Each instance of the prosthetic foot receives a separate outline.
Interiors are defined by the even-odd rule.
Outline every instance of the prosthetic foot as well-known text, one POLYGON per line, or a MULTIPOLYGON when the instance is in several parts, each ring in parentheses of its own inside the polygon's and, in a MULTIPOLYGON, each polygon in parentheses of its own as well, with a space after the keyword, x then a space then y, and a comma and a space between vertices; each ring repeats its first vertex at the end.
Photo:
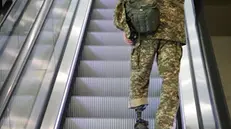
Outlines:
POLYGON ((138 107, 135 109, 137 115, 136 122, 134 126, 134 129, 148 129, 148 121, 143 120, 141 117, 142 117, 142 111, 146 109, 146 107, 147 106, 143 105, 138 107))
POLYGON ((148 129, 148 121, 146 121, 142 119, 138 121, 136 121, 134 128, 135 129, 148 129))

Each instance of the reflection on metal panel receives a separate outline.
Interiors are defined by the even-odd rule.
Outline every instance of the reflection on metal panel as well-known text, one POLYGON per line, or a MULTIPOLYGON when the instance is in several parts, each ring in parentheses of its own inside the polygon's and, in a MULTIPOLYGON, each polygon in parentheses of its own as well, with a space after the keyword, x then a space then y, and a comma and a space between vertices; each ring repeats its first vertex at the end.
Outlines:
POLYGON ((4 115, 5 115, 5 119, 3 121, 3 128, 16 128, 33 129, 37 127, 41 118, 48 95, 51 88, 51 83, 53 82, 53 78, 57 65, 59 59, 62 52, 62 48, 65 44, 65 40, 68 33, 67 29, 69 29, 70 23, 73 16, 73 10, 75 9, 75 5, 73 4, 72 10, 67 14, 68 9, 71 1, 63 0, 55 0, 52 5, 52 7, 41 31, 37 39, 23 72, 20 76, 19 82, 17 84, 13 97, 8 105, 7 110, 4 115), (30 102, 20 105, 17 101, 18 96, 22 98, 22 101, 27 101, 27 98, 34 98, 29 100, 30 102), (58 13, 55 18, 53 17, 54 11, 58 9, 66 13, 58 13), (67 22, 64 23, 65 18, 67 18, 67 22), (19 118, 23 118, 23 120, 18 119, 19 118), (11 119, 16 117, 17 119, 11 119), (59 22, 52 22, 57 21, 59 22))
POLYGON ((192 76, 190 72, 190 64, 188 52, 189 52, 186 46, 183 50, 183 55, 181 63, 181 71, 179 76, 180 80, 179 79, 180 89, 181 108, 181 113, 183 124, 183 129, 199 129, 198 120, 198 119, 195 102, 193 90, 193 83, 192 76))
POLYGON ((198 35, 195 16, 194 11, 194 7, 192 1, 193 0, 187 0, 189 1, 185 1, 185 12, 187 28, 189 43, 186 45, 190 46, 188 47, 191 53, 190 53, 192 57, 191 58, 192 64, 190 64, 191 66, 192 72, 194 73, 194 77, 193 78, 195 79, 194 86, 196 90, 196 91, 193 92, 197 92, 199 101, 199 105, 200 113, 202 118, 200 119, 203 121, 197 121, 203 124, 200 125, 204 127, 206 129, 215 129, 215 122, 210 99, 209 91, 207 86, 208 86, 206 78, 204 66, 201 52, 200 43, 198 35))
POLYGON ((86 22, 88 18, 89 13, 92 2, 92 0, 79 0, 75 17, 68 41, 67 40, 67 45, 61 64, 54 86, 50 99, 41 127, 41 129, 57 129, 62 116, 62 114, 64 107, 65 102, 67 98, 66 98, 68 93, 70 81, 74 72, 73 68, 75 67, 75 64, 77 60, 77 56, 78 56, 81 44, 83 35, 85 31, 86 22))

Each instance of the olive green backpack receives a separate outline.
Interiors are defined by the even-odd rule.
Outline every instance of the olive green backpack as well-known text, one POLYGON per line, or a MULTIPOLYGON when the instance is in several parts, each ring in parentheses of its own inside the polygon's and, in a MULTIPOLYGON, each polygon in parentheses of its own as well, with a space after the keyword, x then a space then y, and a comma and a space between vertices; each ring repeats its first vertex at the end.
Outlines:
POLYGON ((125 4, 127 21, 128 22, 131 29, 132 30, 136 33, 141 34, 151 34, 155 33, 159 26, 160 22, 160 12, 158 7, 157 6, 157 1, 155 0, 125 0, 125 4))

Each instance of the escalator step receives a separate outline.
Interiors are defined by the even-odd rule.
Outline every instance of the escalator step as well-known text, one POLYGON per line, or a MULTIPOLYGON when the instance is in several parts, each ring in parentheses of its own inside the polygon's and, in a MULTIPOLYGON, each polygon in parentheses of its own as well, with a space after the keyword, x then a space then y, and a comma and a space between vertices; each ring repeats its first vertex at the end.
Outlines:
POLYGON ((109 8, 115 8, 118 1, 119 0, 110 0, 110 2, 107 1, 109 0, 95 0, 93 7, 96 8, 100 8, 109 9, 107 8, 111 9, 109 8))
POLYGON ((112 20, 91 20, 88 28, 88 31, 93 32, 121 32, 120 30, 116 28, 112 20))
MULTIPOLYGON (((130 71, 130 61, 80 61, 79 67, 78 76, 83 77, 130 77, 131 72, 130 71)), ((151 77, 158 77, 158 73, 156 63, 154 63, 151 74, 151 77)))
POLYGON ((113 15, 112 14, 114 13, 114 9, 93 9, 93 11, 91 15, 92 15, 91 18, 97 20, 113 20, 113 15))
POLYGON ((121 32, 87 32, 87 34, 85 42, 86 45, 90 45, 111 46, 129 46, 124 42, 123 37, 123 33, 121 32))
MULTIPOLYGON (((133 119, 115 119, 109 118, 111 119, 106 118, 108 119, 89 118, 67 118, 64 127, 64 129, 132 129, 134 128, 135 120, 133 119)), ((150 129, 154 129, 154 119, 147 119, 149 122, 149 127, 150 129)))
POLYGON ((113 61, 117 60, 124 61, 130 60, 131 47, 127 46, 84 46, 83 53, 83 55, 82 59, 85 60, 108 60, 113 61))
MULTIPOLYGON (((136 114, 135 114, 134 110, 128 109, 128 98, 126 97, 90 97, 72 96, 71 99, 67 114, 68 117, 79 117, 90 118, 94 117, 101 118, 135 118, 136 114)), ((155 113, 157 109, 157 107, 159 103, 159 98, 151 97, 149 99, 149 104, 150 104, 145 111, 144 111, 142 116, 145 118, 154 118, 155 113)))
MULTIPOLYGON (((130 78, 77 78, 76 81, 74 88, 73 86, 72 94, 76 96, 76 95, 81 96, 103 96, 114 97, 118 96, 123 97, 127 97, 129 93, 128 94, 129 90, 130 78)), ((151 78, 150 81, 149 92, 149 96, 158 97, 160 94, 162 79, 160 78, 151 78)))

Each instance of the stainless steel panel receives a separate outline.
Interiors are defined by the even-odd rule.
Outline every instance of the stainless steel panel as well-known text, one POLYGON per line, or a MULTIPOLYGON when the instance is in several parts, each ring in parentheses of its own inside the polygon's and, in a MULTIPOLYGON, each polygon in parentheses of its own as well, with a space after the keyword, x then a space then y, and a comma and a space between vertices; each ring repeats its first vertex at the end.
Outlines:
POLYGON ((89 13, 92 2, 92 0, 79 0, 78 6, 77 7, 77 11, 75 15, 75 19, 73 23, 73 27, 72 27, 65 51, 62 61, 54 86, 50 99, 41 127, 41 129, 51 129, 58 128, 58 124, 61 119, 62 115, 59 113, 62 113, 66 99, 66 95, 68 92, 68 88, 70 81, 72 75, 73 75, 74 71, 72 71, 73 67, 75 67, 75 65, 80 48, 82 40, 83 35, 85 31, 85 30, 81 28, 85 28, 89 13))
MULTIPOLYGON (((29 108, 27 109, 30 114, 26 113, 21 116, 25 119, 20 123, 25 128, 32 129, 36 127, 44 107, 44 103, 47 99, 47 94, 44 93, 48 93, 51 87, 50 83, 52 82, 52 77, 54 74, 54 68, 57 64, 58 60, 60 57, 60 53, 62 52, 62 48, 60 48, 60 44, 64 46, 67 33, 68 25, 70 24, 72 16, 67 16, 68 21, 63 28, 57 43, 59 44, 54 48, 56 44, 58 34, 54 37, 55 26, 61 28, 62 24, 57 25, 55 22, 51 28, 52 31, 48 32, 47 33, 46 28, 43 27, 42 31, 38 37, 34 46, 31 53, 23 72, 20 75, 14 94, 14 96, 25 96, 30 95, 34 97, 31 103, 30 102, 23 105, 29 108), (56 59, 55 66, 53 61, 54 57, 56 59), (57 49, 59 49, 54 53, 54 49, 57 49), (57 51, 59 54, 57 55, 57 51)), ((10 107, 14 107, 15 109, 20 108, 12 98, 10 101, 11 105, 8 105, 9 111, 13 111, 10 107)), ((18 114, 12 114, 12 117, 22 117, 18 114)), ((17 121, 10 121, 13 125, 18 123, 17 121)), ((68 5, 62 9, 67 10, 69 6, 68 5)), ((65 16, 63 19, 59 19, 60 22, 64 21, 65 16)), ((9 116, 5 116, 5 119, 10 119, 9 116)), ((50 23, 45 22, 46 25, 50 23)), ((47 7, 49 9, 49 3, 47 7)), ((70 12, 69 15, 73 15, 70 12)), ((22 127, 22 126, 18 125, 18 127, 22 127)), ((8 112, 4 112, 5 114, 8 112)))
POLYGON ((31 10, 26 12, 28 13, 24 13, 21 19, 19 24, 16 27, 14 31, 14 33, 19 34, 24 33, 28 33, 30 29, 33 25, 35 18, 38 12, 37 10, 41 10, 40 9, 42 5, 44 0, 34 0, 30 1, 29 5, 26 10, 31 10), (34 13, 37 12, 36 14, 34 13))
POLYGON ((60 33, 56 33, 52 30, 50 31, 46 31, 44 27, 44 30, 40 32, 40 36, 38 38, 36 42, 38 42, 38 44, 45 45, 47 45, 54 46, 58 37, 58 34, 60 33))
POLYGON ((34 99, 34 96, 13 96, 12 99, 11 103, 10 103, 8 108, 6 110, 3 117, 5 117, 1 120, 2 126, 1 124, 1 129, 24 129, 24 126, 25 128, 27 122, 27 118, 30 114, 30 111, 32 107, 34 99), (19 116, 20 117, 15 117, 15 116, 19 116))
POLYGON ((184 124, 183 125, 183 129, 199 129, 197 111, 196 109, 195 98, 193 91, 193 83, 192 76, 190 70, 190 58, 188 54, 189 52, 187 46, 183 48, 183 56, 181 62, 180 74, 179 76, 180 92, 181 108, 181 118, 184 124))
POLYGON ((54 50, 53 46, 49 45, 37 45, 32 53, 30 58, 29 59, 27 66, 28 67, 30 67, 30 69, 42 69, 46 70, 50 61, 51 56, 53 52, 53 48, 54 50))
POLYGON ((20 14, 24 13, 23 12, 22 10, 23 10, 28 2, 28 0, 22 0, 20 1, 16 1, 15 5, 14 6, 11 10, 6 19, 6 20, 1 22, 2 26, 1 25, 0 31, 3 32, 8 35, 11 30, 13 29, 14 25, 19 18, 20 18, 20 14))
MULTIPOLYGON (((191 68, 194 73, 194 80, 195 78, 194 86, 195 86, 197 90, 193 92, 197 92, 198 93, 199 103, 200 108, 199 106, 201 112, 203 125, 205 129, 215 129, 215 121, 211 103, 210 95, 208 89, 208 83, 206 79, 205 71, 203 61, 202 55, 201 53, 200 42, 197 29, 195 16, 194 12, 194 8, 193 4, 194 4, 192 0, 188 0, 190 1, 185 1, 185 12, 186 20, 188 35, 189 42, 188 44, 192 57, 192 61, 191 68)), ((191 121, 195 120, 196 119, 192 119, 192 114, 190 118, 189 114, 187 119, 191 121)), ((191 126, 193 126, 192 123, 191 126)))
POLYGON ((42 81, 45 75, 46 71, 47 70, 38 70, 27 68, 21 77, 23 78, 18 82, 18 87, 16 91, 17 91, 17 96, 23 96, 28 95, 35 96, 37 95, 41 85, 41 81, 42 81))
MULTIPOLYGON (((73 0, 74 1, 69 1, 65 2, 65 6, 62 6, 62 10, 67 13, 59 19, 59 23, 54 23, 53 30, 56 34, 51 37, 47 36, 48 33, 42 33, 46 31, 47 31, 46 26, 44 26, 42 32, 37 41, 38 46, 36 51, 41 55, 40 61, 44 62, 45 61, 47 63, 41 63, 42 69, 46 69, 46 72, 43 78, 40 82, 40 89, 37 90, 37 96, 35 101, 34 102, 33 108, 31 111, 30 117, 28 118, 30 121, 27 126, 26 129, 33 129, 37 127, 40 123, 35 123, 41 119, 42 119, 41 114, 42 112, 43 114, 43 109, 46 108, 46 102, 49 97, 50 89, 51 91, 53 84, 52 86, 53 79, 56 75, 56 70, 58 66, 58 63, 61 57, 62 51, 65 46, 65 42, 68 34, 74 14, 74 12, 77 2, 73 0), (46 44, 47 48, 51 48, 53 49, 49 51, 47 49, 46 54, 42 52, 39 48, 43 48, 46 44), (49 38, 53 38, 54 41, 46 42, 51 39, 49 38), (62 30, 60 31, 55 31, 57 30, 62 30)), ((48 15, 52 13, 53 13, 57 6, 62 5, 57 3, 57 2, 61 0, 56 0, 53 5, 51 10, 48 15)), ((46 20, 45 25, 49 24, 46 20)), ((32 66, 32 70, 36 67, 32 66)), ((36 60, 39 58, 32 58, 36 60)), ((33 63, 36 64, 36 62, 33 63)), ((61 15, 63 14, 58 14, 61 15)), ((51 18, 54 19, 56 18, 51 18)), ((31 87, 33 86, 32 84, 31 87)))
MULTIPOLYGON (((1 106, 0 110, 0 114, 2 114, 8 103, 8 102, 12 95, 16 85, 19 79, 24 66, 26 63, 27 58, 28 58, 31 51, 34 45, 34 42, 38 35, 41 27, 42 27, 42 24, 40 24, 44 21, 46 14, 47 14, 52 3, 52 1, 44 1, 44 5, 39 13, 37 20, 36 20, 34 25, 27 38, 23 48, 22 48, 13 68, 12 67, 12 71, 8 78, 8 80, 5 84, 5 86, 3 90, 2 95, 0 99, 1 106)), ((34 8, 33 11, 34 9, 36 13, 36 11, 34 8)))
MULTIPOLYGON (((6 20, 3 25, 1 29, 5 28, 5 30, 2 30, 0 34, 1 42, 1 43, 3 46, 4 47, 0 48, 1 53, 0 54, 0 69, 7 69, 7 71, 5 76, 8 76, 9 73, 12 68, 13 64, 14 64, 16 59, 18 56, 19 52, 21 49, 27 36, 27 35, 28 34, 23 31, 17 32, 17 30, 12 30, 12 26, 11 22, 10 22, 6 20), (11 30, 13 34, 9 35, 9 33, 11 30), (8 32, 3 32, 6 30, 8 32)), ((41 2, 43 1, 39 0, 33 0, 29 2, 29 3, 25 10, 24 9, 23 15, 18 22, 18 24, 15 24, 16 22, 17 19, 12 18, 13 22, 12 23, 16 25, 15 26, 16 29, 19 26, 24 23, 25 19, 30 19, 34 21, 39 11, 42 4, 41 2), (33 9, 28 6, 32 6, 34 7, 33 9), (28 14, 30 14, 31 17, 30 18, 28 14), (36 9, 35 7, 36 5, 36 9)), ((31 21, 32 22, 28 22, 27 25, 30 26, 34 23, 31 21)), ((16 10, 18 11, 17 13, 22 13, 22 9, 20 10, 16 10)), ((23 1, 21 2, 25 4, 26 1, 23 1)), ((11 15, 9 15, 8 17, 10 20, 11 15)), ((22 6, 20 5, 20 8, 25 8, 22 6)), ((6 78, 0 80, 5 81, 6 78)), ((17 18, 19 17, 18 14, 17 14, 17 18)), ((11 11, 14 11, 14 7, 13 10, 11 11)))

